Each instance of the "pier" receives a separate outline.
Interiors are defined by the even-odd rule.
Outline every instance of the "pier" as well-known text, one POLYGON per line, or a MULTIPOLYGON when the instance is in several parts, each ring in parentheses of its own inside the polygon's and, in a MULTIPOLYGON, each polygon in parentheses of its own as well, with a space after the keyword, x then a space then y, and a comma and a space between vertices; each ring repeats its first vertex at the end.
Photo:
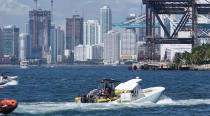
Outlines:
POLYGON ((134 63, 130 66, 127 68, 130 70, 210 70, 210 64, 198 65, 191 64, 191 65, 186 64, 178 65, 168 62, 157 62, 149 61, 147 62, 142 62, 134 63))

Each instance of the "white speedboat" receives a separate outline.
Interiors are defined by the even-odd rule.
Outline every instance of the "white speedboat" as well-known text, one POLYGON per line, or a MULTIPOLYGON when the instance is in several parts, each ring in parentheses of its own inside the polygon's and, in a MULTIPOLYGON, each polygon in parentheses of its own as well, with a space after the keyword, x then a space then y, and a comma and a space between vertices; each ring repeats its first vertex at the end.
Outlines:
POLYGON ((119 96, 117 100, 116 101, 121 103, 128 102, 154 102, 154 103, 158 101, 160 96, 161 96, 162 92, 166 89, 163 87, 154 87, 143 89, 140 88, 139 83, 139 82, 143 80, 138 78, 140 77, 135 78, 137 79, 132 79, 126 82, 122 83, 119 84, 115 89, 115 94, 119 96))
POLYGON ((120 81, 117 81, 113 79, 104 79, 100 81, 99 82, 99 88, 91 91, 86 95, 82 95, 78 97, 75 98, 75 102, 78 103, 95 103, 114 102, 122 103, 133 102, 157 102, 162 93, 165 89, 164 87, 154 87, 143 89, 140 88, 139 83, 142 79, 138 79, 140 78, 138 76, 137 78, 126 81, 128 82, 121 83, 116 87, 114 87, 114 84, 120 81))

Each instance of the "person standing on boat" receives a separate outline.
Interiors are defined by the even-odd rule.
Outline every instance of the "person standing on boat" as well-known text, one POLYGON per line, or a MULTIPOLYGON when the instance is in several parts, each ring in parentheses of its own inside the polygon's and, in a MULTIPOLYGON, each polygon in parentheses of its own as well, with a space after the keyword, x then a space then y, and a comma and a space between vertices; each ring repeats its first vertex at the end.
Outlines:
POLYGON ((105 91, 105 95, 108 97, 110 97, 110 92, 109 88, 106 88, 105 91))

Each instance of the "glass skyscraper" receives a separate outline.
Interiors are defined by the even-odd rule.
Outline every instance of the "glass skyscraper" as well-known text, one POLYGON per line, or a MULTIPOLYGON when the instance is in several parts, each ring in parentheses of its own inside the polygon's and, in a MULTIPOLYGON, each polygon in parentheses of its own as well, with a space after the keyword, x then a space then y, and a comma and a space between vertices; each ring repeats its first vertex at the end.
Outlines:
POLYGON ((44 10, 40 9, 36 10, 29 11, 29 31, 31 43, 32 48, 31 57, 32 58, 43 58, 47 56, 45 55, 49 52, 50 42, 50 38, 51 20, 51 11, 44 10))
POLYGON ((58 28, 52 28, 51 33, 51 63, 54 64, 58 63, 59 59, 58 61, 58 56, 61 56, 61 60, 63 55, 64 55, 64 31, 62 31, 60 27, 56 27, 58 28))
POLYGON ((0 57, 4 56, 3 55, 3 45, 2 38, 3 40, 2 35, 2 31, 0 27, 0 57))
POLYGON ((19 52, 19 28, 16 27, 12 25, 8 25, 10 26, 4 26, 2 32, 2 41, 3 45, 2 43, 3 53, 4 57, 13 57, 18 58, 19 52))
POLYGON ((101 38, 100 43, 104 43, 104 37, 105 33, 106 33, 110 30, 112 29, 112 16, 111 9, 107 6, 103 6, 105 7, 100 8, 100 20, 101 30, 100 28, 101 34, 100 33, 101 38))
POLYGON ((71 18, 66 18, 66 48, 72 50, 72 52, 74 51, 74 47, 80 44, 83 44, 83 18, 78 15, 73 15, 73 17, 71 18))

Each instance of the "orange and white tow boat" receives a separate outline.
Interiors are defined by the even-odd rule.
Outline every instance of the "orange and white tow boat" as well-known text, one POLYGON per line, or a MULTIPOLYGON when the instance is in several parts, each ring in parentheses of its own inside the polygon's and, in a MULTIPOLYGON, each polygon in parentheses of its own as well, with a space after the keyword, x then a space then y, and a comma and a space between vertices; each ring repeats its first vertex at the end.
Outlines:
POLYGON ((0 113, 7 114, 11 113, 14 109, 17 109, 15 108, 19 105, 18 104, 16 100, 9 100, 5 99, 5 100, 0 101, 0 113))

